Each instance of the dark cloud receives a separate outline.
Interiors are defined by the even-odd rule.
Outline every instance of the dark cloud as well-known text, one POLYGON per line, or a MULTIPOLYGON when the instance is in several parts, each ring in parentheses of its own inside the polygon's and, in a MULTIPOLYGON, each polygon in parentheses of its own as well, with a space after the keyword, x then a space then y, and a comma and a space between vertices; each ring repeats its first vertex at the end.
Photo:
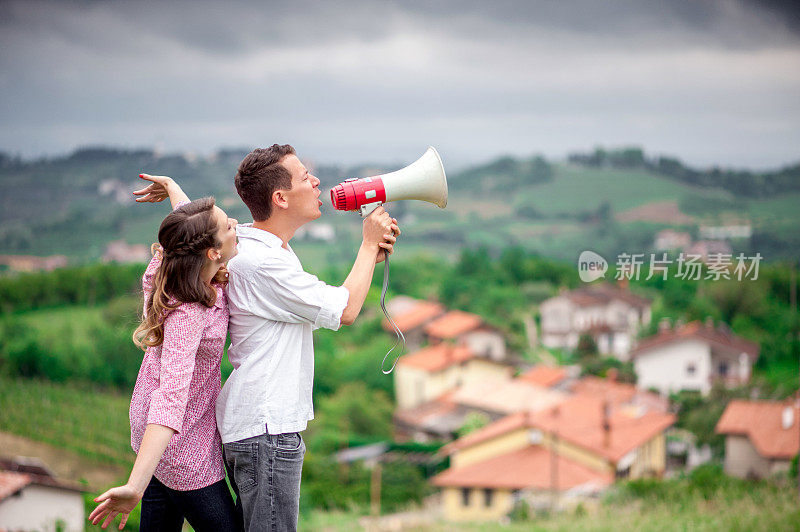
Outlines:
POLYGON ((453 157, 475 160, 500 152, 558 154, 599 143, 636 143, 686 156, 696 161, 768 165, 794 160, 800 140, 800 46, 796 29, 797 9, 775 2, 653 0, 499 1, 392 1, 342 0, 335 2, 217 2, 199 0, 160 2, 2 2, 0 12, 0 149, 31 154, 66 151, 80 144, 107 142, 124 145, 163 143, 167 149, 210 150, 220 145, 254 145, 286 138, 334 161, 362 160, 365 152, 395 160, 399 154, 414 156, 418 145, 437 142, 453 157))
POLYGON ((753 7, 754 11, 772 17, 775 21, 783 23, 796 37, 800 37, 800 3, 795 0, 747 0, 747 3, 753 7))

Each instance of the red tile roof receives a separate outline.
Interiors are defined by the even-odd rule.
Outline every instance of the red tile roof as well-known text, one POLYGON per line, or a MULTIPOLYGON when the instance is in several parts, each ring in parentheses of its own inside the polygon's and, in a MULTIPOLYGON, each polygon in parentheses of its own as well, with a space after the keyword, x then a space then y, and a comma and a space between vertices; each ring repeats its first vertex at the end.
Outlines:
POLYGON ((534 410, 550 407, 562 401, 565 396, 564 392, 534 385, 518 379, 502 378, 486 378, 484 379, 466 384, 455 390, 451 398, 456 403, 468 407, 500 414, 534 410))
MULTIPOLYGON (((551 489, 551 468, 553 461, 552 453, 542 447, 533 445, 522 449, 463 467, 449 469, 432 478, 433 485, 444 487, 465 487, 499 489, 551 489)), ((562 456, 557 457, 557 488, 562 491, 588 484, 603 487, 613 483, 613 477, 609 474, 597 472, 562 456)))
POLYGON ((568 373, 567 368, 560 366, 548 366, 544 364, 538 364, 525 373, 519 376, 518 380, 545 387, 550 387, 556 385, 567 377, 568 373))
POLYGON ((527 426, 528 418, 532 415, 528 412, 518 412, 504 417, 478 430, 474 431, 459 439, 448 444, 441 448, 440 453, 445 455, 449 455, 459 450, 490 440, 518 429, 527 426))
MULTIPOLYGON (((395 323, 402 332, 405 333, 421 326, 445 312, 445 308, 440 303, 425 301, 415 301, 407 310, 392 317, 395 323)), ((394 330, 389 322, 383 319, 383 328, 388 331, 394 330)))
POLYGON ((425 328, 425 332, 430 336, 441 339, 452 339, 471 331, 481 326, 483 322, 481 316, 461 311, 455 310, 447 313, 428 324, 425 328))
POLYGON ((621 403, 630 401, 637 393, 636 387, 632 384, 624 383, 609 379, 604 379, 593 376, 586 376, 574 382, 571 387, 571 391, 576 394, 590 396, 598 399, 611 401, 613 403, 621 403))
POLYGON ((0 458, 0 500, 14 493, 20 489, 30 484, 44 486, 48 486, 76 492, 87 492, 86 487, 75 482, 57 479, 45 464, 39 458, 31 458, 19 457, 14 459, 0 458), (25 483, 19 486, 24 477, 25 483))
POLYGON ((427 421, 433 419, 452 413, 457 409, 457 405, 450 399, 452 392, 449 392, 435 399, 414 407, 405 409, 398 409, 394 414, 394 418, 398 421, 414 426, 422 425, 427 421))
POLYGON ((426 347, 418 351, 400 358, 398 365, 418 368, 430 372, 440 371, 456 364, 475 358, 475 356, 469 348, 465 346, 454 346, 448 343, 442 343, 432 346, 426 347))
POLYGON ((764 457, 771 458, 790 459, 800 451, 800 432, 798 428, 798 419, 800 415, 800 408, 797 404, 760 401, 733 400, 727 406, 716 427, 716 432, 720 434, 734 434, 747 436, 758 452, 764 457), (784 412, 788 407, 792 413, 792 424, 785 430, 782 425, 784 412))
POLYGON ((0 471, 0 501, 1 501, 8 497, 13 495, 31 483, 31 479, 30 475, 15 472, 5 471, 0 471))
POLYGON ((696 339, 703 340, 715 345, 745 352, 754 360, 758 356, 760 348, 758 344, 744 339, 734 334, 725 326, 719 326, 707 325, 699 321, 695 321, 680 327, 667 329, 660 331, 656 334, 640 341, 638 346, 630 352, 632 357, 640 356, 654 347, 678 341, 689 339, 696 339))
POLYGON ((641 309, 647 308, 651 304, 649 300, 634 294, 627 289, 623 289, 608 283, 598 283, 573 290, 565 293, 566 297, 570 299, 575 305, 586 307, 591 306, 606 305, 615 299, 623 301, 634 307, 641 309))
POLYGON ((448 454, 494 438, 522 427, 539 429, 549 433, 558 432, 559 438, 605 458, 615 463, 626 454, 647 442, 673 424, 676 419, 674 415, 660 412, 642 412, 637 415, 631 408, 610 404, 608 441, 603 427, 604 407, 605 400, 587 395, 575 395, 554 407, 535 412, 526 412, 509 415, 444 447, 442 451, 448 454))

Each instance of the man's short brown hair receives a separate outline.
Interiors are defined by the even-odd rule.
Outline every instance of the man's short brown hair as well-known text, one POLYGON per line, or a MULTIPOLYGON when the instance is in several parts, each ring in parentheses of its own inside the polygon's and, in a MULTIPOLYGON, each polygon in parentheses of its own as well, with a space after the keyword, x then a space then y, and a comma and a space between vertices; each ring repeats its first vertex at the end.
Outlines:
POLYGON ((269 218, 272 212, 272 196, 275 190, 281 189, 288 190, 292 189, 291 175, 287 168, 280 163, 285 156, 297 153, 291 145, 281 145, 275 144, 267 148, 260 148, 254 150, 246 156, 240 164, 235 177, 235 184, 237 192, 252 214, 254 221, 263 221, 269 218))

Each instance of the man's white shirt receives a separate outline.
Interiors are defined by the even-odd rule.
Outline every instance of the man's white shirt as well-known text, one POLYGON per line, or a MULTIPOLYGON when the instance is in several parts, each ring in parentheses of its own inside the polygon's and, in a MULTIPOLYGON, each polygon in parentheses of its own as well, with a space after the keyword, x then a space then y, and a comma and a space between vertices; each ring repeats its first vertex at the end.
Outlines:
POLYGON ((223 444, 266 433, 275 434, 303 431, 313 416, 312 392, 314 369, 312 330, 322 327, 337 330, 349 297, 347 288, 328 285, 303 270, 300 261, 288 245, 284 248, 278 235, 241 223, 237 228, 238 254, 228 263, 229 279, 226 291, 230 313, 229 332, 232 341, 227 354, 235 370, 225 382, 216 404, 216 417, 223 444))

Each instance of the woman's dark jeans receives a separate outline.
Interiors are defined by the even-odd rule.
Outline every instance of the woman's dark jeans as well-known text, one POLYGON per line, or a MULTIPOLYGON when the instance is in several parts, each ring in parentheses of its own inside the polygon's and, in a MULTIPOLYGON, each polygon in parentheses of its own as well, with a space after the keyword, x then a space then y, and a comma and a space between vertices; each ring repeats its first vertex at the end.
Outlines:
POLYGON ((242 524, 237 522, 237 515, 232 497, 226 482, 222 480, 204 488, 194 490, 180 491, 169 488, 153 477, 143 495, 140 525, 140 532, 161 531, 173 531, 180 532, 185 518, 196 532, 237 532, 242 530, 242 524))

